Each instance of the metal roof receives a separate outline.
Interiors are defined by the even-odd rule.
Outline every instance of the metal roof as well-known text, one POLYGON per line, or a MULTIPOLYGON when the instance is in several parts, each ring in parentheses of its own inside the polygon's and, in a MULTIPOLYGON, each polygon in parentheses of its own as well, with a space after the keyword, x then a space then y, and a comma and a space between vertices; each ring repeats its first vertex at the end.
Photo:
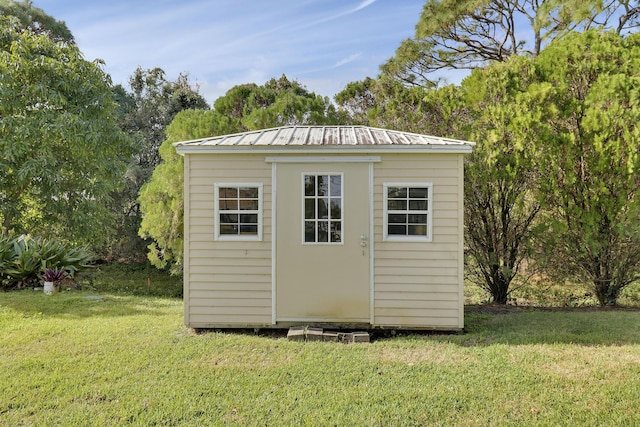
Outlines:
POLYGON ((419 151, 458 152, 470 152, 475 143, 471 142, 391 130, 361 126, 286 126, 274 128, 173 143, 179 154, 195 153, 252 151, 257 152, 275 152, 279 151, 294 152, 346 152, 379 151, 388 152, 419 151))

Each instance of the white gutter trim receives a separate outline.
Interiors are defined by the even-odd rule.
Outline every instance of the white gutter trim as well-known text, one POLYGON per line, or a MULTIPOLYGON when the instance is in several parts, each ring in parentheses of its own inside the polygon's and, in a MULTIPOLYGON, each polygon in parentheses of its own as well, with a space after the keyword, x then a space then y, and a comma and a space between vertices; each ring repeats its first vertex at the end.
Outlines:
POLYGON ((272 147, 242 146, 192 146, 176 145, 176 150, 178 154, 246 154, 250 153, 257 154, 302 154, 306 155, 313 154, 350 154, 373 153, 450 153, 472 153, 473 144, 459 146, 445 145, 397 145, 389 146, 371 145, 351 147, 347 146, 339 146, 328 148, 330 146, 322 146, 318 148, 309 145, 296 147, 281 147, 277 148, 272 147))

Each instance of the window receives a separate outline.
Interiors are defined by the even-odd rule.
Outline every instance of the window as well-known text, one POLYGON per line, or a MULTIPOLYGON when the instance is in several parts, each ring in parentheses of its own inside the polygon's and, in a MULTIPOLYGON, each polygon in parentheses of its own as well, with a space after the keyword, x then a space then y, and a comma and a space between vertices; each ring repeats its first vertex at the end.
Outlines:
POLYGON ((337 244, 342 243, 343 205, 343 197, 342 174, 303 174, 304 230, 303 234, 305 243, 318 243, 337 244))
POLYGON ((215 203, 216 239, 221 240, 261 240, 262 236, 262 214, 261 210, 262 202, 262 184, 215 184, 215 203))
POLYGON ((431 213, 432 185, 428 183, 412 184, 384 184, 384 240, 425 241, 431 241, 431 213))

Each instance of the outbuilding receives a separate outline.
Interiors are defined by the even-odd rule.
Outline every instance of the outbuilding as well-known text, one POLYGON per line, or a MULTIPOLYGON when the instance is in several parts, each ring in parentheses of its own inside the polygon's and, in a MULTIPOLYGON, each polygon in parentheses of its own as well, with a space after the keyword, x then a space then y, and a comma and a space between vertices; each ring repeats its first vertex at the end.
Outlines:
POLYGON ((470 142, 362 126, 289 126, 175 143, 176 151, 184 157, 184 313, 186 326, 194 328, 286 328, 297 324, 354 328, 378 328, 459 330, 464 327, 463 278, 463 157, 475 145, 470 142))

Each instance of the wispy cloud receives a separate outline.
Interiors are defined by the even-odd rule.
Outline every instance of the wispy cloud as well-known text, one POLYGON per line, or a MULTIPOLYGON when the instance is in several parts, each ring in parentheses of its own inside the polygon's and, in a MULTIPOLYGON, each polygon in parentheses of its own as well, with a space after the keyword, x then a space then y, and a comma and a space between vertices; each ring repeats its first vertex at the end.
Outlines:
POLYGON ((185 0, 178 2, 171 0, 112 0, 87 4, 85 0, 34 0, 35 5, 57 19, 66 21, 87 59, 101 58, 106 61, 105 71, 111 75, 114 82, 125 84, 137 66, 144 68, 162 67, 170 80, 186 71, 197 84, 210 103, 237 84, 253 82, 260 85, 272 77, 286 76, 306 84, 310 91, 330 96, 342 89, 347 83, 375 75, 381 62, 391 56, 401 41, 412 34, 425 0, 406 0, 395 2, 385 2, 374 0, 263 0, 256 2, 185 0))
POLYGON ((352 62, 362 57, 362 53, 358 52, 342 59, 341 59, 335 63, 334 67, 337 68, 352 62))
POLYGON ((364 0, 355 8, 351 11, 351 13, 356 12, 369 6, 375 2, 377 0, 364 0))
POLYGON ((350 9, 345 10, 317 20, 309 22, 309 25, 315 25, 331 21, 350 15, 359 11, 373 4, 377 0, 364 0, 355 7, 350 9))

